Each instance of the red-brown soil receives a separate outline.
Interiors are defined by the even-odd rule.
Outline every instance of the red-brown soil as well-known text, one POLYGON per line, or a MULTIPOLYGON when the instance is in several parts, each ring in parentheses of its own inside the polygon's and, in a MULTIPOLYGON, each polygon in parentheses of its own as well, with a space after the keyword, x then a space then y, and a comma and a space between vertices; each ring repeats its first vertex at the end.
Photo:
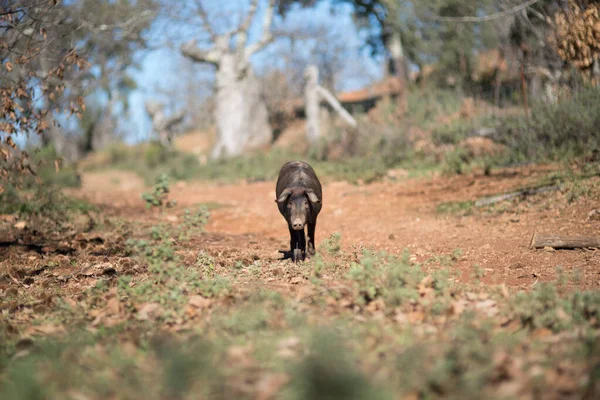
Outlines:
MULTIPOLYGON (((407 248, 414 260, 424 262, 433 257, 461 251, 454 268, 461 268, 463 279, 468 280, 476 264, 485 271, 484 283, 505 283, 510 286, 523 288, 555 278, 557 266, 566 271, 580 269, 582 287, 598 287, 600 283, 600 252, 592 250, 535 250, 528 248, 533 233, 554 233, 578 235, 593 235, 599 232, 600 220, 588 219, 589 212, 600 207, 597 196, 580 197, 570 204, 566 200, 567 188, 561 191, 545 193, 497 205, 495 209, 476 209, 468 216, 438 213, 437 206, 445 202, 466 201, 507 191, 538 182, 553 168, 538 166, 503 170, 488 176, 473 174, 465 176, 423 178, 356 186, 345 182, 328 182, 324 184, 323 207, 317 226, 317 243, 336 231, 341 234, 343 247, 365 246, 400 254, 407 248)), ((104 206, 107 212, 131 220, 177 222, 182 210, 204 203, 217 203, 221 206, 211 210, 210 222, 207 226, 208 238, 202 241, 204 245, 227 247, 233 252, 251 249, 266 258, 280 258, 278 251, 289 246, 287 228, 274 203, 274 182, 244 183, 223 185, 203 182, 180 182, 172 184, 170 198, 177 201, 177 206, 163 213, 146 210, 140 194, 145 190, 139 178, 132 174, 120 172, 85 173, 82 188, 70 193, 104 206)), ((587 184, 597 188, 597 180, 591 179, 587 184)))

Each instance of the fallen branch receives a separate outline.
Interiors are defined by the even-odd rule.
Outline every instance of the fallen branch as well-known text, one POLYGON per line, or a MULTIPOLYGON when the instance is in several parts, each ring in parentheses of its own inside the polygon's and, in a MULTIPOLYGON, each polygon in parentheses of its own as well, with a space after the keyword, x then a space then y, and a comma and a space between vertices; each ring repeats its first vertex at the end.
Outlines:
POLYGON ((355 119, 346 111, 338 100, 326 89, 318 85, 317 90, 320 96, 328 102, 331 106, 339 115, 342 119, 352 127, 356 127, 357 123, 355 119))
POLYGON ((475 206, 478 207, 486 206, 500 202, 517 197, 526 197, 532 195, 541 193, 546 192, 559 190, 561 186, 559 185, 554 185, 550 186, 546 186, 535 188, 527 188, 513 192, 504 194, 481 198, 475 202, 475 206))
POLYGON ((550 247, 556 249, 567 249, 590 248, 600 248, 600 237, 573 236, 555 235, 543 235, 535 233, 533 236, 530 243, 530 248, 542 249, 546 247, 550 247))

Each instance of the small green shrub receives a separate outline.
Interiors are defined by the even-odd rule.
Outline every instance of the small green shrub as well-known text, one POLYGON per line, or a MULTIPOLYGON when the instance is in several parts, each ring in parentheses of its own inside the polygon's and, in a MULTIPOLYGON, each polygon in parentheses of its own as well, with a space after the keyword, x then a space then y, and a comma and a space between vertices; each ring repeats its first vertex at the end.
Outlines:
MULTIPOLYGON (((538 328, 547 328, 557 332, 572 329, 574 325, 586 325, 597 328, 600 315, 600 292, 574 292, 565 297, 561 297, 555 285, 545 283, 539 285, 532 291, 528 293, 522 292, 517 294, 512 301, 512 307, 514 312, 519 318, 523 326, 533 329, 538 328)), ((564 284, 563 279, 559 276, 559 284, 564 284)))
POLYGON ((183 221, 183 225, 179 234, 179 240, 188 240, 194 235, 204 232, 205 226, 208 222, 210 218, 210 212, 208 211, 208 207, 203 205, 198 210, 193 213, 188 209, 184 210, 183 221))
POLYGON ((416 88, 408 93, 407 102, 408 110, 407 108, 406 116, 410 121, 420 127, 427 128, 432 127, 438 117, 455 113, 459 111, 463 101, 463 97, 453 90, 439 89, 431 86, 426 88, 416 88))
POLYGON ((166 148, 157 143, 150 143, 145 150, 144 155, 144 162, 149 168, 154 169, 164 164, 169 161, 170 155, 170 151, 166 148))
POLYGON ((407 254, 401 258, 390 256, 378 255, 370 251, 365 251, 358 263, 352 263, 348 273, 348 278, 354 282, 358 293, 357 298, 359 302, 366 303, 381 297, 388 304, 394 306, 400 305, 407 301, 418 298, 418 293, 417 288, 419 283, 424 276, 419 266, 410 265, 407 254))
POLYGON ((161 174, 157 179, 153 188, 152 192, 147 192, 142 194, 142 198, 146 203, 146 208, 161 207, 167 206, 168 202, 169 184, 169 180, 167 175, 161 174))
POLYGON ((457 174, 459 175, 465 173, 469 169, 472 158, 468 151, 463 148, 459 147, 449 152, 445 155, 442 165, 442 170, 444 174, 451 175, 457 174))
POLYGON ((331 255, 335 255, 340 253, 341 249, 341 234, 336 232, 332 234, 323 241, 321 245, 321 250, 331 255))
MULTIPOLYGON (((63 158, 56 152, 54 146, 50 146, 33 151, 31 155, 33 163, 38 166, 35 169, 38 176, 46 186, 71 187, 81 187, 81 177, 77 171, 76 165, 64 162, 63 158)), ((28 179, 29 183, 27 186, 31 188, 38 184, 32 179, 28 179)))
POLYGON ((16 214, 19 218, 32 220, 37 224, 39 229, 60 229, 71 221, 76 215, 85 214, 93 211, 97 211, 97 207, 83 200, 69 197, 63 194, 58 187, 41 184, 32 190, 19 190, 9 184, 4 191, 0 195, 0 214, 16 214))

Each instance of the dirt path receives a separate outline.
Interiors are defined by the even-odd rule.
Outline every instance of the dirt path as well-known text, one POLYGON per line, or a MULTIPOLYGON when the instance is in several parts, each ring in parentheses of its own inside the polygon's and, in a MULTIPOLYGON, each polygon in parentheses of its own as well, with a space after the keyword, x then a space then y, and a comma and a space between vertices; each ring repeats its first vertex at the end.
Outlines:
MULTIPOLYGON (((584 287, 600 286, 600 252, 584 250, 552 252, 527 248, 533 233, 593 234, 599 231, 600 221, 587 221, 587 212, 600 207, 598 200, 582 198, 570 205, 562 192, 539 195, 523 201, 501 205, 503 212, 477 211, 468 216, 441 214, 435 210, 443 202, 472 200, 538 181, 548 172, 548 168, 536 167, 501 171, 491 176, 461 176, 450 178, 411 179, 396 183, 386 182, 357 186, 342 182, 324 183, 324 204, 317 227, 317 243, 336 231, 341 234, 343 247, 366 246, 399 254, 406 248, 419 263, 444 254, 460 254, 456 267, 461 269, 464 279, 468 279, 476 264, 485 270, 484 282, 526 287, 554 278, 558 265, 566 271, 580 269, 584 287)), ((277 251, 288 246, 287 228, 274 203, 274 182, 244 183, 232 185, 198 182, 172 184, 172 199, 177 200, 177 207, 163 215, 145 209, 140 197, 144 185, 135 175, 120 172, 85 173, 82 188, 72 193, 94 203, 103 205, 112 213, 130 219, 163 219, 172 221, 183 209, 204 203, 221 205, 212 211, 207 231, 228 237, 227 244, 235 251, 251 247, 270 257, 278 257, 277 251)))

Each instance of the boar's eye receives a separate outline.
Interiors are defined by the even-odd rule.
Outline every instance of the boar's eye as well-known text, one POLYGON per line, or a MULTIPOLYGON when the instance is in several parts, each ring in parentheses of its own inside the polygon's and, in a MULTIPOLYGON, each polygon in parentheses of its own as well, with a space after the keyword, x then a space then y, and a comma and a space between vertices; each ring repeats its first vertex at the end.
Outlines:
POLYGON ((287 208, 290 209, 291 209, 293 204, 291 203, 293 202, 288 202, 287 204, 287 208))

